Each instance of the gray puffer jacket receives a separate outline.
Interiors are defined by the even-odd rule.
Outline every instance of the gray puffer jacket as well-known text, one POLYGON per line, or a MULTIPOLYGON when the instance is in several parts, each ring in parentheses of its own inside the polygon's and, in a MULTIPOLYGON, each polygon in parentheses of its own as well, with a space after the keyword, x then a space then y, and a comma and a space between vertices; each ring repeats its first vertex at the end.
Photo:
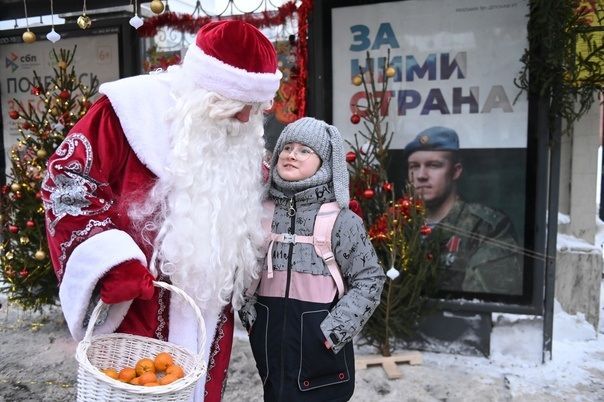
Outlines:
MULTIPOLYGON (((313 400, 348 400, 354 387, 354 361, 351 341, 360 331, 379 303, 385 276, 360 218, 348 209, 342 209, 336 219, 332 233, 332 250, 346 286, 345 295, 338 300, 337 289, 329 271, 322 258, 316 254, 314 245, 305 243, 274 243, 272 250, 273 276, 269 277, 266 262, 257 291, 240 312, 241 320, 250 333, 250 340, 258 368, 265 390, 265 400, 299 400, 289 392, 297 387, 302 399, 310 397, 309 390, 316 394, 313 400), (334 345, 328 351, 324 343, 327 339, 334 345)), ((312 237, 316 215, 321 205, 335 200, 332 185, 321 185, 300 192, 291 197, 274 188, 270 188, 270 197, 275 203, 271 232, 278 234, 286 233, 312 237)))

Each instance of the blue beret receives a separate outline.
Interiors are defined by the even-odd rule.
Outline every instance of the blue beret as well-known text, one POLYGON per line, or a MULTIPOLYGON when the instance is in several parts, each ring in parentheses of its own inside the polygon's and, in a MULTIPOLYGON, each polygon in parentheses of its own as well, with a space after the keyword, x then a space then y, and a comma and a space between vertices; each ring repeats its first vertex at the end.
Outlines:
POLYGON ((405 155, 408 156, 414 152, 422 150, 456 151, 459 150, 459 141, 457 133, 452 129, 439 126, 433 126, 421 132, 409 143, 405 146, 405 155))

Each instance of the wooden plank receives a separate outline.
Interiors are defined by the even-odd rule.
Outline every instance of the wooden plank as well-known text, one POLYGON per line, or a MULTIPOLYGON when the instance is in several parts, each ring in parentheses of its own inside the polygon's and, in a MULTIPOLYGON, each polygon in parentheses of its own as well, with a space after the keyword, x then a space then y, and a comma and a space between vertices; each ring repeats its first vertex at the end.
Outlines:
POLYGON ((365 369, 372 366, 382 366, 387 375, 388 379, 397 379, 402 377, 402 375, 398 369, 397 364, 406 363, 413 365, 418 365, 422 363, 422 355, 418 352, 408 352, 387 357, 378 355, 373 355, 357 356, 355 360, 355 367, 357 370, 361 369, 365 369))

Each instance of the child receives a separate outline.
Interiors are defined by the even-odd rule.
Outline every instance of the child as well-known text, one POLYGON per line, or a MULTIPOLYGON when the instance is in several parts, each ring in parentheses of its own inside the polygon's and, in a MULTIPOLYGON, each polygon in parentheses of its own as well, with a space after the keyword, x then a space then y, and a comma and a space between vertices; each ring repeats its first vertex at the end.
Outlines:
POLYGON ((302 118, 286 127, 277 141, 271 161, 269 200, 275 204, 271 231, 275 234, 290 234, 277 239, 273 238, 258 285, 248 291, 253 294, 240 312, 241 320, 248 330, 252 349, 263 385, 265 401, 346 401, 352 396, 354 388, 354 360, 352 340, 367 321, 379 303, 385 276, 360 218, 348 208, 348 176, 341 136, 336 128, 314 118, 302 118), (335 279, 322 257, 318 255, 313 244, 296 241, 295 236, 313 236, 315 218, 322 204, 336 201, 340 209, 333 227, 330 246, 337 264, 335 272, 343 278, 346 291, 339 295, 335 279))

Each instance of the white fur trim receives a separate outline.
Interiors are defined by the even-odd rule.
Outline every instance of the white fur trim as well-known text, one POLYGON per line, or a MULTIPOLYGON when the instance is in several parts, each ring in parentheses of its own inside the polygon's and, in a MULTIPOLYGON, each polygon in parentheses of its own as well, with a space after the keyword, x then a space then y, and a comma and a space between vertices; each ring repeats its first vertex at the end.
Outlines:
POLYGON ((158 177, 162 177, 164 168, 167 164, 168 150, 170 146, 170 126, 166 120, 161 117, 173 104, 173 100, 170 95, 171 89, 167 73, 166 74, 142 75, 102 84, 98 91, 108 97, 115 112, 129 144, 141 162, 158 177))
MULTIPOLYGON (((189 305, 184 312, 180 307, 180 303, 170 302, 169 329, 169 341, 176 344, 186 347, 191 352, 196 354, 199 352, 198 345, 198 323, 195 314, 189 305)), ((204 311, 202 308, 202 312, 205 324, 205 341, 202 347, 201 354, 204 362, 208 363, 209 359, 209 355, 217 326, 220 313, 221 310, 215 311, 204 311)), ((207 370, 197 383, 194 395, 194 401, 199 402, 203 402, 204 388, 207 374, 207 370)), ((172 300, 179 296, 173 295, 172 300)))
MULTIPOLYGON (((70 331, 75 340, 80 340, 84 337, 86 329, 83 324, 94 289, 99 279, 114 266, 126 261, 136 259, 146 266, 146 260, 145 256, 133 239, 125 232, 113 229, 97 234, 86 240, 75 248, 66 264, 65 274, 60 287, 59 294, 62 309, 70 331)), ((96 327, 94 333, 111 333, 118 327, 129 309, 131 301, 112 305, 111 304, 107 318, 103 324, 96 327)))
POLYGON ((217 93, 229 99, 245 102, 267 102, 273 100, 276 92, 279 87, 282 74, 277 68, 276 73, 254 73, 232 66, 204 53, 196 44, 192 43, 189 47, 182 64, 183 68, 194 79, 197 86, 217 93))

